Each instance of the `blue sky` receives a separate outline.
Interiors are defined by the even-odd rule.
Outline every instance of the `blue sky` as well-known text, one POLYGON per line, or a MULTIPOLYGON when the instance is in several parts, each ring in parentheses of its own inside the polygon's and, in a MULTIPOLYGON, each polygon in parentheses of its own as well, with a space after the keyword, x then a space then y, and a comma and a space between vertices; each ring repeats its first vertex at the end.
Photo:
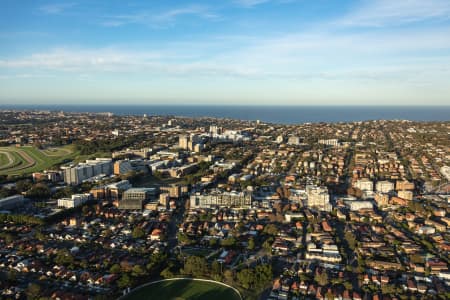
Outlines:
POLYGON ((26 1, 4 0, 0 2, 0 104, 219 104, 350 105, 450 105, 450 0, 374 0, 368 1, 280 0, 188 1, 26 1))

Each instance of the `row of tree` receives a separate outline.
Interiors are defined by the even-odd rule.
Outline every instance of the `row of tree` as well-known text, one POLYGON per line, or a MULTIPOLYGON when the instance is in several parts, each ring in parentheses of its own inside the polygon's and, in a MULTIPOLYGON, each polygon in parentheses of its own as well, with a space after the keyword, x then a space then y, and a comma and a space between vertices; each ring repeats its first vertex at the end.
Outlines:
POLYGON ((91 141, 79 140, 74 143, 76 147, 77 151, 79 151, 81 155, 86 155, 93 154, 97 152, 109 152, 116 151, 135 144, 145 140, 145 136, 141 134, 139 135, 135 135, 127 136, 126 138, 110 139, 95 140, 91 141))
MULTIPOLYGON (((210 278, 217 281, 225 282, 232 285, 237 285, 252 294, 258 294, 270 285, 273 275, 272 266, 269 264, 261 264, 254 267, 245 268, 237 272, 224 267, 223 264, 215 260, 210 265, 204 257, 196 256, 189 256, 187 257, 182 257, 184 262, 183 267, 179 269, 179 274, 183 276, 188 276, 196 278, 210 278)), ((170 265, 160 273, 163 278, 172 278, 178 273, 174 265, 170 265)))
POLYGON ((40 225, 44 224, 44 220, 40 218, 31 215, 13 214, 0 214, 0 223, 9 222, 20 224, 40 225))

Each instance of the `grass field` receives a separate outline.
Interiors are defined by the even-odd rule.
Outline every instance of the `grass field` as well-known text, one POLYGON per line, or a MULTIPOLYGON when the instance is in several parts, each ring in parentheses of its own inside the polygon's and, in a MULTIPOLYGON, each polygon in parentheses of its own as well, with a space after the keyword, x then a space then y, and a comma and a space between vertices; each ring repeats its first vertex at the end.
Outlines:
POLYGON ((40 151, 45 155, 51 157, 55 157, 68 155, 72 153, 71 149, 69 149, 66 147, 60 147, 56 148, 49 148, 41 150, 40 151))
POLYGON ((14 162, 10 154, 9 153, 1 152, 0 153, 0 166, 4 166, 7 167, 11 165, 14 162))
POLYGON ((210 299, 219 300, 239 300, 242 298, 234 290, 225 286, 216 283, 185 279, 181 279, 177 280, 157 282, 143 287, 127 295, 124 299, 127 300, 150 300, 154 299, 163 300, 212 300, 210 299))
POLYGON ((72 159, 78 155, 74 151, 72 146, 67 146, 55 148, 51 148, 40 150, 31 146, 25 146, 23 147, 0 147, 0 175, 18 175, 27 174, 44 170, 62 162, 67 159, 72 159))

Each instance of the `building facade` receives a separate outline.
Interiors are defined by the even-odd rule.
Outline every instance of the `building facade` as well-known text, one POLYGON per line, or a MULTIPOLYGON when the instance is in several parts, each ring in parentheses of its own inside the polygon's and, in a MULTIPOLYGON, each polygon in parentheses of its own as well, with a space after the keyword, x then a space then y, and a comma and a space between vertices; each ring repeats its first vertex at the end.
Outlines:
POLYGON ((385 193, 389 193, 394 190, 394 183, 393 183, 389 181, 378 181, 376 184, 376 191, 379 192, 385 193))
POLYGON ((360 179, 356 181, 353 186, 356 188, 360 189, 362 191, 373 191, 373 181, 369 179, 360 179))
POLYGON ((196 194, 190 196, 190 208, 199 208, 222 207, 232 207, 247 208, 251 206, 251 199, 252 201, 251 193, 239 192, 241 193, 233 192, 217 192, 219 193, 203 194, 196 194))
POLYGON ((330 211, 332 210, 332 206, 330 202, 330 196, 328 192, 328 187, 308 186, 306 187, 307 199, 305 205, 306 207, 311 208, 315 208, 322 211, 330 211))
POLYGON ((71 185, 77 185, 88 179, 101 174, 108 175, 112 175, 113 169, 112 160, 109 158, 97 158, 94 160, 88 160, 87 159, 85 163, 81 163, 76 166, 63 168, 64 174, 64 182, 71 185))
POLYGON ((63 208, 74 208, 82 205, 89 200, 90 200, 91 196, 90 194, 75 194, 70 197, 72 198, 64 198, 58 199, 58 204, 57 202, 58 207, 63 208))
POLYGON ((132 188, 125 191, 122 198, 119 202, 119 209, 123 209, 142 210, 145 204, 149 202, 152 198, 156 196, 157 192, 158 192, 156 188, 132 188))

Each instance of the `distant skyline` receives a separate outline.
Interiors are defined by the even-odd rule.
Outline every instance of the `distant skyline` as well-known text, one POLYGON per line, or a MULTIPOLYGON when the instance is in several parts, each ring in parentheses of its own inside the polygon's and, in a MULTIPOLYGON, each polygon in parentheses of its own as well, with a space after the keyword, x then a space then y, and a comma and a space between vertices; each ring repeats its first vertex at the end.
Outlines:
POLYGON ((450 0, 406 0, 340 1, 310 0, 159 1, 19 1, 7 0, 0 2, 0 105, 51 105, 100 105, 104 104, 123 105, 203 105, 427 105, 450 105, 450 0))

